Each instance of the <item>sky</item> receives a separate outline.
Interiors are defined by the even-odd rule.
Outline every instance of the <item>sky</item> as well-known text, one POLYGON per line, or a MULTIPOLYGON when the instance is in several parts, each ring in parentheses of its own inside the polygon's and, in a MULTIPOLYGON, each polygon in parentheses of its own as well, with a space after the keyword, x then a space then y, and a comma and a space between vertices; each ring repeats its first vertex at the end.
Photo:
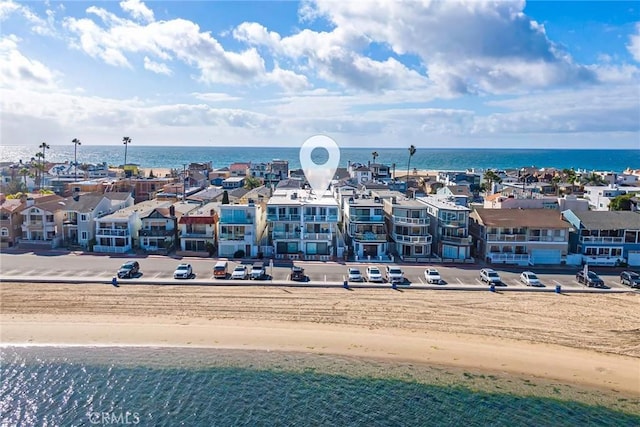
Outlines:
POLYGON ((207 146, 299 146, 311 135, 326 134, 343 147, 501 148, 640 148, 640 3, 619 1, 390 1, 374 0, 251 1, 67 1, 23 2, 0 0, 0 136, 2 145, 70 144, 75 137, 85 145, 121 145, 125 135, 136 145, 207 146))

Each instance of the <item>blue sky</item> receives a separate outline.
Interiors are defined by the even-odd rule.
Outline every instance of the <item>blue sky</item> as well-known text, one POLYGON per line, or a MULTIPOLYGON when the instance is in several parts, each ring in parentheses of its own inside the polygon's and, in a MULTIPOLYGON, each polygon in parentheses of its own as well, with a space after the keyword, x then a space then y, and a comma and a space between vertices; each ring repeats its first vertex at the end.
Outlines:
POLYGON ((183 2, 103 1, 19 2, 0 0, 0 80, 3 145, 70 144, 74 137, 89 145, 121 144, 122 136, 130 136, 137 145, 298 146, 311 135, 322 133, 333 137, 340 146, 395 147, 556 148, 640 148, 640 7, 637 2, 523 1, 376 1, 372 0, 283 2, 201 1, 183 2))

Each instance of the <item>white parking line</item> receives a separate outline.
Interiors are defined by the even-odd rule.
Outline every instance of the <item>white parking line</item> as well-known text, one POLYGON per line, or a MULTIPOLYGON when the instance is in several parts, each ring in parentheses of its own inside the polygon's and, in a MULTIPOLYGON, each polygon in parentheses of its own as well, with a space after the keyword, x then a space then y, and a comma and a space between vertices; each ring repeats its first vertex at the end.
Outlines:
POLYGON ((457 278, 455 279, 457 280, 459 284, 463 285, 464 284, 461 279, 457 278))
POLYGON ((420 277, 418 277, 420 281, 423 285, 425 284, 423 280, 422 281, 422 277, 418 276, 420 277))

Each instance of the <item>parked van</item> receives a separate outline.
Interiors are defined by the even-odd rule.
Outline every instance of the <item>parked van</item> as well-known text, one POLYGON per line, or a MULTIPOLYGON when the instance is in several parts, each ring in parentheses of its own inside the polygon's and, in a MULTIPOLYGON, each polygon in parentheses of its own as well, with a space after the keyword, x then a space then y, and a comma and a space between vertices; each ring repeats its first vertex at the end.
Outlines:
POLYGON ((227 277, 228 263, 227 261, 218 261, 215 265, 213 269, 213 274, 214 278, 219 279, 226 279, 227 277))

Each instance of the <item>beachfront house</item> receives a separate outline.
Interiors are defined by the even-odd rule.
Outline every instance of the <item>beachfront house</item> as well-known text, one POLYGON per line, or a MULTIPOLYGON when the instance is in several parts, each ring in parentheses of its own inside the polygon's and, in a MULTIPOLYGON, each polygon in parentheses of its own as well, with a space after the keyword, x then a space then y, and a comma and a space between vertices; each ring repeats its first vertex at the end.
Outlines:
POLYGON ((215 252, 216 238, 216 230, 218 219, 218 215, 216 211, 218 204, 217 202, 210 202, 197 208, 185 214, 177 221, 180 229, 180 255, 209 256, 215 252))
MULTIPOLYGON (((139 245, 141 249, 152 252, 159 252, 166 253, 167 250, 172 247, 178 234, 177 223, 176 209, 172 201, 166 201, 158 200, 158 206, 144 213, 140 216, 141 222, 141 227, 139 231, 139 245)), ((185 202, 178 205, 189 206, 185 202)), ((195 208, 196 204, 191 206, 195 208)))
POLYGON ((329 260, 337 254, 335 249, 337 240, 338 206, 337 202, 329 193, 319 198, 309 190, 293 189, 276 189, 267 203, 267 220, 275 257, 281 259, 329 260))
POLYGON ((218 256, 227 258, 236 257, 240 258, 247 257, 257 257, 260 250, 260 243, 265 227, 263 212, 261 205, 257 204, 251 199, 245 204, 236 204, 218 205, 219 219, 217 226, 218 248, 218 256))
POLYGON ((470 210, 468 207, 457 204, 454 198, 429 195, 430 196, 418 197, 417 200, 425 205, 427 213, 430 219, 429 224, 429 232, 432 237, 432 254, 442 260, 449 260, 457 262, 466 262, 471 261, 471 239, 469 236, 469 216, 470 210))
POLYGON ((14 247, 17 243, 22 234, 21 232, 22 218, 22 212, 26 206, 27 197, 26 196, 14 199, 7 199, 4 194, 0 194, 0 248, 5 248, 14 247))
POLYGON ((61 226, 63 221, 64 215, 63 206, 57 203, 64 199, 56 195, 50 195, 43 197, 31 197, 27 198, 25 208, 21 211, 22 219, 21 229, 22 235, 18 242, 21 247, 49 249, 58 247, 62 242, 61 226))
POLYGON ((390 252, 398 257, 404 262, 425 262, 431 255, 432 236, 429 231, 430 221, 426 205, 415 199, 408 198, 399 191, 375 191, 374 194, 383 199, 383 208, 391 240, 390 247, 390 252))
POLYGON ((565 262, 568 251, 569 225, 556 210, 542 209, 494 209, 476 208, 470 215, 469 231, 473 238, 475 256, 489 263, 498 264, 514 264, 523 266, 532 265, 559 265, 565 262))
POLYGON ((154 200, 148 200, 118 210, 114 212, 95 219, 95 244, 93 247, 93 252, 114 253, 127 253, 139 246, 139 232, 142 227, 142 218, 148 217, 153 210, 159 207, 168 206, 171 202, 154 200))
POLYGON ((365 193, 354 191, 350 197, 342 197, 342 211, 344 227, 347 242, 350 246, 350 250, 356 260, 367 260, 386 261, 390 260, 389 247, 383 202, 380 197, 365 193))
POLYGON ((579 262, 594 265, 614 266, 627 264, 631 266, 640 266, 640 213, 631 211, 588 211, 576 212, 572 210, 562 211, 563 218, 571 225, 570 236, 570 252, 579 255, 579 262))

